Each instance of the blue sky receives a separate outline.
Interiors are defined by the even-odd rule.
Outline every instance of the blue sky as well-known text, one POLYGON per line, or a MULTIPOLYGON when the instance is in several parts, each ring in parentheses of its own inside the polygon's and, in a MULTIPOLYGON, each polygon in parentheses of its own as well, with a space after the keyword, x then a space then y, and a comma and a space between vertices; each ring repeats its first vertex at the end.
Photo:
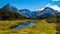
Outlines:
POLYGON ((57 1, 53 0, 55 1, 49 0, 0 0, 0 8, 7 4, 8 3, 9 3, 13 6, 19 9, 27 9, 32 10, 36 10, 40 9, 44 7, 49 3, 52 5, 56 5, 60 7, 60 0, 57 1))

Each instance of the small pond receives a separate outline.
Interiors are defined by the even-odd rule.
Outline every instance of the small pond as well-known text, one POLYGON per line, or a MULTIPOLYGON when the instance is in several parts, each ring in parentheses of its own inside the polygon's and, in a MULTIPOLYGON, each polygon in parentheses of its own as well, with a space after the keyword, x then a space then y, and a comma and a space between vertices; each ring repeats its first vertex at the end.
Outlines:
POLYGON ((36 22, 25 22, 27 23, 23 23, 18 25, 14 27, 13 28, 13 29, 17 29, 24 28, 29 26, 33 26, 35 23, 36 22))

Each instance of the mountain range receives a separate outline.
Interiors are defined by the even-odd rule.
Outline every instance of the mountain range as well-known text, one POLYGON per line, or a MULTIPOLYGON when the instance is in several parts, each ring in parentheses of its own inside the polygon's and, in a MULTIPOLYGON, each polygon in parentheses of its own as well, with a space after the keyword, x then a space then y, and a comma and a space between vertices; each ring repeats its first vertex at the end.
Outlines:
POLYGON ((23 16, 29 18, 40 18, 42 16, 43 17, 56 16, 58 14, 56 13, 60 13, 58 11, 53 9, 54 8, 47 7, 42 10, 35 11, 31 11, 27 9, 18 10, 17 8, 9 4, 6 4, 5 6, 0 9, 5 9, 10 11, 18 13, 23 16))
POLYGON ((37 14, 36 19, 37 17, 40 18, 40 17, 43 18, 48 17, 57 16, 57 13, 60 13, 58 11, 53 9, 49 7, 47 7, 41 11, 37 14))

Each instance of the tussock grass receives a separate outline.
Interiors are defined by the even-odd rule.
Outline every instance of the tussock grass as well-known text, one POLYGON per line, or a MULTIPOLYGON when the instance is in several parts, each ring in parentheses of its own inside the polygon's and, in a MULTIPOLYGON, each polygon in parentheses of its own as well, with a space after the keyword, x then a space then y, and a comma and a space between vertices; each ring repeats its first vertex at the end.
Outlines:
MULTIPOLYGON (((17 21, 10 22, 8 23, 8 21, 5 22, 5 21, 3 25, 0 24, 0 28, 5 28, 5 30, 0 29, 0 34, 56 34, 56 28, 55 27, 56 27, 56 24, 53 23, 47 23, 47 21, 46 20, 42 20, 38 22, 35 25, 31 27, 26 27, 26 28, 18 29, 18 30, 11 30, 11 29, 7 29, 9 27, 13 25, 16 25, 17 23, 16 23, 17 21), (14 23, 13 23, 14 22, 14 23), (5 25, 4 25, 5 24, 5 25)), ((25 22, 28 20, 24 21, 25 22)), ((23 20, 22 20, 23 21, 23 20)), ((19 22, 19 21, 18 21, 19 22)))
POLYGON ((55 29, 56 24, 52 23, 47 23, 46 20, 42 20, 42 21, 37 23, 33 26, 32 27, 28 27, 21 29, 14 31, 11 32, 18 32, 14 34, 56 34, 56 27, 55 29))

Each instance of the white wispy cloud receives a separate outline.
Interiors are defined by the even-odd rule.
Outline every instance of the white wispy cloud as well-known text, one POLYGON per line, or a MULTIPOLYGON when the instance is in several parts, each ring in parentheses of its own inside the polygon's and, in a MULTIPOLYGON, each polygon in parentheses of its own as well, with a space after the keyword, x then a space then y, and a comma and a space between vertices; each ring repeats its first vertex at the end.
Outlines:
POLYGON ((44 7, 51 7, 53 5, 49 3, 44 7))
POLYGON ((43 10, 45 8, 40 8, 42 9, 37 9, 39 10, 43 10))
POLYGON ((56 6, 58 5, 54 5, 50 7, 56 10, 60 11, 60 7, 56 6))
MULTIPOLYGON (((55 10, 60 11, 60 7, 57 5, 53 5, 49 3, 44 7, 49 7, 55 10)), ((43 8, 41 9, 39 10, 41 10, 45 9, 43 8)))
MULTIPOLYGON (((51 7, 52 6, 49 2, 45 7, 51 7)), ((43 8, 39 9, 41 10, 45 9, 43 8)))
POLYGON ((60 7, 57 5, 53 5, 49 3, 45 6, 48 7, 49 7, 55 10, 56 10, 60 11, 60 7))

